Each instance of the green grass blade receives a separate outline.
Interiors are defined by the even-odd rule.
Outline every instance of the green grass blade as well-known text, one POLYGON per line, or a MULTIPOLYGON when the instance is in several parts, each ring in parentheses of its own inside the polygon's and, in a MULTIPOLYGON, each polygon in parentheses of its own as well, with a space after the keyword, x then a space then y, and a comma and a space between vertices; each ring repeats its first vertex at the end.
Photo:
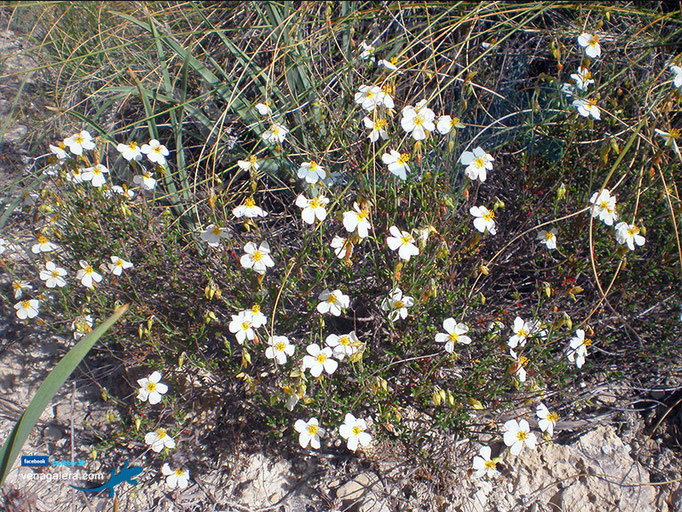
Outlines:
POLYGON ((130 305, 126 304, 116 310, 112 315, 74 346, 62 359, 50 373, 40 387, 26 410, 10 433, 7 439, 0 450, 0 486, 4 482, 31 431, 33 430, 41 415, 56 393, 95 344, 128 309, 130 305))

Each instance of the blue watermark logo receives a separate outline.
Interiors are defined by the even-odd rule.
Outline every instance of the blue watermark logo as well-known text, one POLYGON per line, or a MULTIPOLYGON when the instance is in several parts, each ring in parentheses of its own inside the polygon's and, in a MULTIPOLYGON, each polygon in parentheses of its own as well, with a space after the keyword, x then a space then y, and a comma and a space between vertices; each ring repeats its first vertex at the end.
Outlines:
POLYGON ((21 456, 21 466, 28 467, 47 467, 49 464, 49 456, 44 456, 21 456))
POLYGON ((138 466, 128 467, 129 461, 126 461, 119 472, 117 473, 112 468, 111 476, 107 482, 95 488, 82 488, 71 485, 71 487, 79 491, 95 493, 104 490, 108 490, 110 498, 114 497, 115 493, 114 487, 126 481, 133 485, 137 485, 138 481, 133 478, 143 472, 143 468, 138 466))

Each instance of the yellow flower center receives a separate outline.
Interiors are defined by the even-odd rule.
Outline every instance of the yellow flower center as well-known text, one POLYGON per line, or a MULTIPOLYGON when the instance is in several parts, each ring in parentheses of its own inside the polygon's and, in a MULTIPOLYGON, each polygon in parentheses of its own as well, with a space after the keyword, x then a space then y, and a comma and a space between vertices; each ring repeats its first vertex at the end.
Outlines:
POLYGON ((256 250, 253 254, 252 256, 253 260, 257 262, 263 259, 263 255, 260 250, 256 250))
POLYGON ((22 286, 20 282, 18 281, 14 281, 12 284, 12 286, 14 290, 18 290, 22 289, 22 286))
POLYGON ((317 170, 318 166, 318 165, 315 161, 311 161, 310 163, 309 161, 309 167, 311 171, 313 171, 317 170))
POLYGON ((522 328, 517 332, 517 336, 520 337, 524 338, 528 336, 529 332, 522 328))
POLYGON ((495 215, 493 211, 488 211, 487 213, 483 215, 484 220, 488 221, 488 222, 494 219, 495 215))
POLYGON ((394 304, 394 308, 395 308, 399 309, 404 307, 404 305, 403 301, 399 300, 397 300, 394 304))
POLYGON ((250 197, 245 200, 245 206, 248 208, 253 208, 255 205, 255 200, 251 197, 250 197))
POLYGON ((592 108, 596 107, 596 103, 597 103, 595 99, 587 99, 587 107, 592 108))
POLYGON ((547 240, 551 240, 555 237, 554 233, 550 231, 546 231, 545 234, 545 239, 547 240))
POLYGON ((448 337, 450 338, 448 339, 454 343, 457 343, 459 335, 456 333, 450 333, 448 337))
POLYGON ((150 392, 154 392, 155 391, 157 386, 156 383, 149 381, 145 387, 146 390, 150 392))
POLYGON ((162 150, 161 146, 157 146, 153 148, 153 151, 159 154, 160 154, 162 150))
POLYGON ((398 59, 398 57, 391 57, 390 60, 391 64, 396 65, 397 65, 398 59))
POLYGON ((518 361, 520 366, 525 366, 528 362, 529 361, 527 357, 523 356, 521 356, 518 361))
POLYGON ((453 117, 450 121, 450 125, 451 127, 455 127, 460 124, 460 119, 457 117, 453 117))
POLYGON ((280 132, 280 130, 278 126, 273 126, 271 130, 273 135, 278 135, 280 132))
POLYGON ((369 210, 365 209, 362 209, 361 211, 357 213, 357 217, 360 222, 364 221, 365 219, 369 217, 369 210))
POLYGON ((176 469, 175 472, 176 476, 180 477, 184 475, 184 471, 181 469, 176 469))
POLYGON ((478 157, 474 162, 475 165, 480 168, 485 166, 485 163, 482 157, 478 157))
POLYGON ((681 134, 679 129, 673 128, 672 128, 669 133, 669 137, 673 139, 675 139, 679 138, 681 134))
POLYGON ((549 413, 547 416, 547 420, 553 423, 556 423, 559 417, 557 413, 549 413))
POLYGON ((523 431, 519 431, 517 434, 517 436, 518 440, 523 441, 528 438, 528 433, 523 431))
POLYGON ((365 94, 366 98, 373 98, 375 95, 371 89, 368 89, 365 94))
POLYGON ((93 273, 94 272, 94 268, 93 270, 92 266, 89 265, 85 267, 84 272, 89 275, 93 273))
POLYGON ((23 309, 30 309, 31 305, 29 300, 25 300, 21 302, 21 305, 23 309))
POLYGON ((138 145, 135 141, 132 141, 128 146, 131 151, 133 151, 137 149, 138 145))
POLYGON ((162 428, 156 430, 156 434, 158 439, 162 439, 166 437, 167 436, 166 431, 166 429, 162 428))
POLYGON ((84 138, 79 134, 77 135, 76 135, 74 139, 76 143, 81 144, 84 142, 84 138))
POLYGON ((285 343, 280 341, 275 345, 275 349, 279 352, 283 352, 286 347, 286 345, 285 343))
POLYGON ((62 142, 59 142, 57 145, 59 148, 63 150, 66 149, 66 145, 62 142))
POLYGON ((252 166, 256 163, 257 159, 257 157, 253 155, 249 157, 249 161, 252 166))
POLYGON ((313 436, 317 434, 319 430, 319 426, 315 425, 309 425, 308 427, 308 431, 309 435, 313 436))
POLYGON ((291 386, 287 385, 285 387, 284 385, 283 391, 285 394, 290 396, 293 395, 294 392, 291 386))
POLYGON ((251 323, 246 321, 242 323, 242 330, 245 331, 251 328, 251 323))
POLYGON ((352 430, 352 431, 355 436, 359 436, 363 431, 359 426, 354 426, 352 430))
POLYGON ((55 270, 51 272, 51 276, 52 278, 56 278, 60 277, 60 275, 58 271, 55 270))
POLYGON ((220 236, 222 232, 222 230, 220 227, 216 226, 213 229, 213 234, 216 236, 220 236))
POLYGON ((405 236, 403 236, 401 237, 401 241, 403 245, 407 245, 411 243, 413 241, 413 237, 409 234, 405 236))
POLYGON ((420 126, 423 124, 424 120, 424 119, 421 115, 417 115, 415 119, 414 118, 414 123, 416 126, 420 126))
POLYGON ((377 120, 374 125, 376 130, 381 130, 386 128, 387 126, 387 121, 384 119, 377 119, 377 120))
POLYGON ((596 46, 599 42, 599 40, 597 36, 595 35, 593 35, 589 43, 591 47, 592 46, 596 46))
POLYGON ((593 342, 591 339, 587 338, 583 340, 582 345, 586 347, 590 346, 593 342))
POLYGON ((318 363, 323 364, 328 358, 328 357, 324 352, 320 352, 317 356, 316 359, 318 363))
POLYGON ((99 165, 98 165, 93 168, 93 174, 98 175, 102 174, 102 173, 101 169, 99 165))
POLYGON ((151 173, 150 171, 146 171, 143 175, 143 178, 146 179, 150 179, 151 177, 151 173))
POLYGON ((342 336, 339 340, 339 344, 343 346, 347 346, 350 345, 350 339, 347 337, 349 336, 342 336))
POLYGON ((497 462, 496 462, 492 460, 488 460, 486 461, 485 462, 485 466, 486 470, 492 470, 496 469, 497 462))
POLYGON ((115 264, 118 267, 123 267, 124 265, 124 260, 120 259, 118 259, 115 264))
POLYGON ((38 235, 37 238, 37 239, 40 244, 44 244, 48 243, 48 241, 46 237, 42 235, 38 235))
POLYGON ((397 160, 397 163, 401 165, 405 165, 409 160, 410 159, 410 155, 406 153, 404 153, 400 155, 397 160))
POLYGON ((382 87, 382 91, 385 93, 390 95, 394 93, 395 91, 395 87, 389 84, 387 84, 382 87))
POLYGON ((311 200, 310 201, 309 206, 314 209, 317 209, 320 205, 319 199, 315 198, 311 200))
POLYGON ((638 227, 634 226, 631 227, 627 229, 628 233, 631 236, 629 237, 633 237, 636 235, 640 232, 640 229, 638 227))
POLYGON ((261 309, 259 305, 258 304, 254 304, 251 309, 251 310, 253 314, 257 314, 260 313, 261 309))
POLYGON ((336 303, 338 299, 337 298, 334 294, 332 294, 328 297, 327 302, 328 302, 332 304, 336 303))

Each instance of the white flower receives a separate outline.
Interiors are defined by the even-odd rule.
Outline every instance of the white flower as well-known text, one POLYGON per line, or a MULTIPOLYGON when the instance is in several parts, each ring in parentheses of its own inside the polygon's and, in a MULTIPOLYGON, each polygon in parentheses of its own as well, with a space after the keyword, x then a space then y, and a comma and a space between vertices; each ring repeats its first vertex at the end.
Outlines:
POLYGON ((375 86, 361 85, 356 93, 355 92, 354 99, 355 103, 359 104, 364 110, 373 111, 376 109, 382 90, 379 86, 375 86))
POLYGON ((252 324, 254 329, 257 329, 266 325, 267 323, 267 319, 265 315, 261 312, 261 308, 258 304, 254 304, 250 310, 245 310, 246 314, 250 316, 252 324))
POLYGON ((111 263, 107 265, 110 272, 115 275, 120 276, 124 270, 134 267, 132 263, 121 258, 117 256, 110 256, 111 263))
POLYGON ((81 260, 79 261, 81 268, 78 272, 76 277, 81 283, 84 286, 91 289, 94 287, 94 283, 102 281, 102 276, 97 272, 94 269, 87 261, 81 260))
POLYGON ((255 108, 260 115, 263 116, 268 116, 272 115, 273 111, 270 107, 268 102, 264 102, 266 103, 256 103, 255 108))
POLYGON ((167 162, 165 157, 169 156, 169 150, 156 139, 152 139, 148 144, 143 144, 141 148, 141 152, 147 156, 148 160, 152 162, 161 166, 165 166, 167 162))
POLYGON ((479 179, 481 183, 485 182, 487 175, 487 171, 493 169, 493 164, 494 158, 480 147, 476 147, 473 152, 465 151, 460 158, 460 163, 466 166, 465 173, 472 181, 479 179))
POLYGON ((28 281, 17 280, 12 282, 12 288, 14 291, 14 299, 21 299, 24 291, 28 291, 33 289, 32 285, 30 285, 28 281))
POLYGON ((273 123, 269 129, 262 133, 262 137, 264 141, 270 144, 281 144, 285 139, 289 131, 286 127, 282 125, 277 123, 273 123))
POLYGON ((524 356, 520 356, 512 349, 509 350, 511 356, 515 361, 511 369, 517 377, 520 382, 526 382, 527 373, 525 367, 529 360, 524 356))
POLYGON ((518 346, 524 347, 529 337, 534 335, 545 336, 547 332, 539 330, 539 322, 533 322, 525 321, 517 316, 514 321, 513 328, 514 335, 509 338, 508 343, 509 347, 514 348, 518 346))
POLYGON ((592 340, 588 338, 585 338, 585 332, 581 329, 577 329, 575 335, 570 341, 567 351, 567 358, 570 362, 574 362, 577 368, 581 368, 585 362, 585 358, 587 355, 587 347, 592 344, 592 340))
POLYGON ((6 240, 1 238, 0 239, 0 254, 3 254, 7 249, 8 245, 6 240))
POLYGON ((341 290, 337 289, 332 292, 325 290, 321 292, 318 298, 321 302, 317 304, 317 311, 322 314, 330 313, 335 316, 339 316, 341 314, 342 310, 348 308, 350 304, 349 296, 342 293, 341 290))
POLYGON ((587 33, 582 33, 578 38, 578 43, 581 47, 585 48, 585 53, 588 57, 593 58, 598 58, 601 54, 601 49, 599 44, 599 40, 597 36, 587 33))
POLYGON ((66 286, 66 280, 62 277, 67 275, 67 271, 64 269, 56 266, 55 262, 49 261, 45 263, 45 270, 40 271, 40 279, 45 281, 45 286, 49 288, 62 287, 66 286))
POLYGON ((296 405, 303 396, 298 394, 297 392, 293 390, 291 386, 288 385, 283 387, 283 391, 287 398, 286 406, 287 410, 292 411, 296 405))
POLYGON ((119 143, 116 148, 118 152, 122 155, 125 160, 130 161, 140 161, 142 158, 142 154, 141 150, 139 146, 136 141, 132 141, 128 144, 119 143))
POLYGON ((568 97, 566 98, 571 98, 575 93, 575 86, 569 83, 563 83, 561 86, 560 90, 568 97))
POLYGON ((68 181, 74 184, 79 184, 83 182, 84 181, 82 178, 83 169, 79 168, 76 168, 69 171, 66 176, 67 181, 68 181))
POLYGON ((597 217, 607 225, 610 226, 618 219, 618 215, 616 211, 616 198, 610 194, 609 190, 604 189, 599 192, 595 192, 590 199, 590 203, 592 204, 591 213, 592 217, 597 217))
POLYGON ((548 249, 557 249, 557 231, 554 227, 549 230, 542 230, 538 232, 536 239, 540 241, 540 243, 544 244, 548 249))
POLYGON ((269 347, 266 349, 265 354, 268 359, 275 359, 277 363, 281 365, 285 364, 287 360, 287 356, 293 356, 295 350, 295 346, 291 344, 286 336, 273 336, 268 338, 269 347))
POLYGON ((383 118, 379 118, 373 121, 367 117, 363 117, 363 122, 366 128, 371 130, 369 136, 371 142, 376 142, 380 137, 384 140, 388 139, 388 134, 386 130, 388 122, 383 118))
POLYGON ((50 151, 55 155, 56 155, 59 160, 63 160, 68 158, 69 154, 65 151, 66 147, 64 143, 60 142, 56 145, 58 146, 52 145, 50 143, 49 147, 50 151))
POLYGON ((408 232, 399 230, 396 226, 392 226, 389 230, 391 236, 387 237, 387 244, 390 249, 394 251, 397 250, 400 258, 407 261, 413 256, 417 256, 419 254, 419 250, 412 235, 408 232))
POLYGON ((472 466, 475 471, 474 475, 476 478, 480 478, 485 475, 491 479, 496 478, 500 473, 496 468, 497 464, 497 460, 491 459, 491 448, 487 446, 482 446, 479 451, 479 455, 474 457, 472 466))
POLYGON ((325 342, 329 347, 333 349, 333 353, 334 357, 341 361, 346 357, 349 357, 358 352, 360 343, 354 331, 353 331, 348 334, 340 335, 331 334, 326 337, 325 342))
POLYGON ((168 391, 168 386, 165 384, 160 382, 161 375, 158 371, 154 371, 150 376, 146 378, 138 379, 139 388, 137 398, 142 401, 148 401, 152 405, 158 404, 161 401, 162 395, 168 391))
POLYGON ((373 55, 375 51, 375 47, 374 46, 363 41, 360 46, 361 50, 359 57, 364 60, 371 59, 374 63, 374 59, 373 55))
POLYGON ((150 432, 145 435, 145 443, 149 445, 154 452, 159 453, 165 448, 171 449, 175 447, 176 445, 175 441, 168 435, 166 429, 162 428, 157 429, 157 430, 150 432))
POLYGON ((257 157, 253 155, 249 157, 249 160, 238 160, 237 164, 239 168, 245 171, 251 172, 255 172, 259 170, 260 166, 257 161, 257 157))
POLYGON ((377 106, 382 106, 389 110, 393 109, 395 105, 392 97, 389 91, 389 87, 385 85, 381 90, 378 96, 377 102, 377 106))
POLYGON ((320 437, 324 435, 325 431, 319 425, 317 418, 313 417, 308 422, 298 419, 295 423, 294 428, 299 434, 299 443, 301 447, 305 449, 310 444, 311 448, 316 449, 320 449, 320 437))
POLYGON ((214 224, 209 224, 207 227, 200 235, 201 240, 206 242, 211 247, 219 247, 220 243, 223 238, 229 238, 230 234, 227 228, 223 228, 219 227, 214 224))
POLYGON ((444 115, 439 118, 436 125, 438 132, 444 135, 448 134, 454 128, 465 128, 458 117, 452 117, 448 115, 444 115))
POLYGON ((134 191, 127 188, 128 187, 124 187, 117 185, 112 185, 110 191, 105 191, 104 193, 107 198, 112 198, 112 192, 118 194, 123 195, 126 199, 130 200, 134 198, 135 193, 134 191))
POLYGON ((495 215, 494 212, 489 210, 483 206, 470 207, 470 214, 475 217, 473 222, 476 229, 482 233, 483 233, 487 230, 490 234, 495 235, 496 233, 496 227, 494 219, 495 215))
POLYGON ((554 428, 558 420, 558 414, 554 413, 550 413, 547 407, 542 403, 537 406, 536 413, 539 420, 538 425, 542 432, 546 432, 549 436, 553 435, 554 428))
POLYGON ((332 358, 333 355, 331 347, 320 348, 318 344, 312 343, 306 349, 308 355, 304 356, 302 364, 303 371, 304 370, 309 368, 312 376, 316 378, 320 376, 323 370, 330 375, 334 373, 338 367, 338 362, 332 358))
POLYGON ((275 264, 270 255, 270 248, 267 241, 263 241, 259 246, 252 242, 248 242, 244 247, 245 254, 240 258, 240 262, 243 267, 248 269, 252 267, 255 272, 264 275, 268 267, 273 267, 275 264))
POLYGON ((676 140, 680 137, 680 130, 673 128, 668 132, 658 129, 654 129, 655 132, 663 138, 665 142, 665 146, 672 146, 676 154, 682 159, 682 155, 676 140))
POLYGON ((646 239, 640 234, 640 228, 639 228, 633 224, 629 224, 625 222, 621 222, 615 225, 616 239, 620 244, 626 244, 629 249, 633 251, 635 250, 635 245, 640 246, 644 245, 646 239))
POLYGON ((68 147, 71 153, 78 156, 82 155, 84 150, 91 150, 95 148, 95 144, 93 141, 92 137, 88 131, 84 130, 72 136, 67 138, 63 141, 64 145, 68 147))
POLYGON ((443 327, 447 333, 437 333, 435 336, 435 341, 441 343, 445 343, 444 349, 451 354, 454 352, 455 345, 460 344, 471 344, 471 338, 465 335, 469 329, 465 324, 456 322, 454 318, 448 318, 443 321, 443 327))
POLYGON ((266 217, 268 213, 256 205, 253 197, 248 197, 243 204, 236 207, 232 210, 233 215, 238 218, 244 216, 248 218, 266 217))
POLYGON ((93 187, 99 188, 106 183, 106 179, 104 175, 110 171, 102 164, 96 164, 95 166, 84 169, 80 178, 84 181, 90 181, 93 187))
POLYGON ((414 305, 414 301, 412 297, 408 296, 404 296, 400 288, 397 288, 391 292, 388 297, 383 299, 381 305, 382 311, 389 311, 389 318, 391 321, 395 321, 399 319, 406 319, 408 312, 407 308, 414 305))
POLYGON ((313 224, 316 219, 321 222, 326 218, 327 214, 325 207, 329 202, 329 199, 321 195, 308 200, 304 195, 298 195, 295 205, 302 209, 302 220, 308 224, 313 224))
POLYGON ((228 327, 231 333, 235 334, 237 341, 240 345, 243 344, 246 339, 253 340, 256 336, 253 324, 253 318, 249 311, 240 311, 237 315, 232 315, 232 319, 228 327))
POLYGON ((392 71, 396 71, 400 74, 403 74, 402 73, 399 69, 399 67, 394 63, 398 61, 395 57, 390 60, 382 59, 377 62, 377 65, 380 66, 385 67, 387 70, 392 71))
POLYGON ((349 239, 337 236, 335 236, 332 241, 330 245, 339 259, 343 259, 350 256, 352 254, 353 246, 352 242, 349 239))
POLYGON ((31 249, 32 253, 36 254, 50 252, 57 250, 58 246, 48 241, 46 237, 39 233, 36 237, 38 243, 34 244, 31 249))
POLYGON ((187 488, 190 476, 189 475, 189 471, 184 469, 178 469, 172 470, 168 463, 164 463, 161 469, 163 475, 166 476, 166 482, 167 486, 171 489, 175 489, 176 487, 182 489, 187 488))
POLYGON ((367 238, 369 235, 369 230, 371 229, 371 225, 368 219, 370 212, 366 207, 361 209, 357 202, 354 202, 352 210, 343 213, 343 224, 345 228, 349 233, 353 233, 357 228, 358 236, 361 238, 367 238))
POLYGON ((672 65, 671 65, 669 69, 671 70, 674 76, 673 77, 673 83, 674 87, 681 88, 682 88, 682 66, 672 65))
POLYGON ((156 180, 153 176, 152 172, 147 170, 141 175, 137 175, 133 177, 133 183, 140 186, 144 190, 150 191, 154 189, 156 184, 156 180))
POLYGON ((13 306, 16 310, 16 314, 18 318, 23 320, 28 318, 30 319, 35 317, 39 314, 39 310, 40 304, 38 300, 33 299, 29 300, 23 300, 13 306))
POLYGON ((398 177, 402 180, 406 180, 407 172, 410 172, 410 168, 408 164, 410 157, 410 155, 406 153, 401 154, 394 150, 390 150, 390 153, 384 153, 382 156, 382 160, 388 167, 389 172, 390 172, 398 177))
POLYGON ((412 135, 415 140, 425 140, 427 133, 435 130, 434 120, 435 116, 434 112, 426 106, 426 100, 422 100, 414 107, 408 106, 403 109, 402 114, 401 125, 405 132, 412 135))
POLYGON ((596 104, 596 101, 592 99, 584 99, 580 98, 573 101, 572 103, 576 108, 579 114, 583 117, 592 117, 597 120, 600 120, 600 111, 596 104))
POLYGON ((361 418, 356 418, 352 413, 346 413, 344 420, 344 424, 339 427, 339 435, 346 440, 348 449, 354 452, 356 451, 359 445, 363 446, 368 446, 372 440, 371 435, 366 432, 367 428, 367 424, 365 420, 361 418))
POLYGON ((324 180, 327 175, 326 170, 314 161, 302 163, 298 170, 297 175, 300 179, 305 179, 306 183, 313 184, 320 180, 324 180))
POLYGON ((577 73, 570 74, 570 76, 574 81, 577 88, 585 92, 591 84, 596 83, 592 78, 591 72, 585 67, 579 66, 577 73))
POLYGON ((512 455, 518 455, 524 446, 534 449, 536 445, 536 438, 535 434, 531 433, 529 425, 527 421, 523 419, 519 421, 515 420, 508 420, 504 425, 505 432, 503 437, 505 445, 509 447, 512 455))
POLYGON ((75 341, 90 333, 94 324, 94 321, 91 315, 82 315, 78 317, 72 322, 71 327, 73 333, 73 337, 75 341))

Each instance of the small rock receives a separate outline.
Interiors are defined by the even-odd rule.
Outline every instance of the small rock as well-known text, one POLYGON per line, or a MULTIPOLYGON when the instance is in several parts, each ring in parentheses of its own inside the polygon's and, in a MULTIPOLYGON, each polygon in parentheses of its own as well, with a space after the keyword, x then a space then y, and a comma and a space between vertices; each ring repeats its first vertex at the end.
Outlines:
POLYGON ((43 433, 44 438, 51 441, 56 442, 60 440, 64 435, 61 429, 55 425, 49 425, 44 428, 43 433))
POLYGON ((359 474, 353 479, 341 486, 336 491, 336 497, 344 502, 344 510, 353 510, 359 512, 391 512, 388 504, 382 499, 383 491, 383 486, 380 481, 378 476, 370 472, 365 472, 359 474))

